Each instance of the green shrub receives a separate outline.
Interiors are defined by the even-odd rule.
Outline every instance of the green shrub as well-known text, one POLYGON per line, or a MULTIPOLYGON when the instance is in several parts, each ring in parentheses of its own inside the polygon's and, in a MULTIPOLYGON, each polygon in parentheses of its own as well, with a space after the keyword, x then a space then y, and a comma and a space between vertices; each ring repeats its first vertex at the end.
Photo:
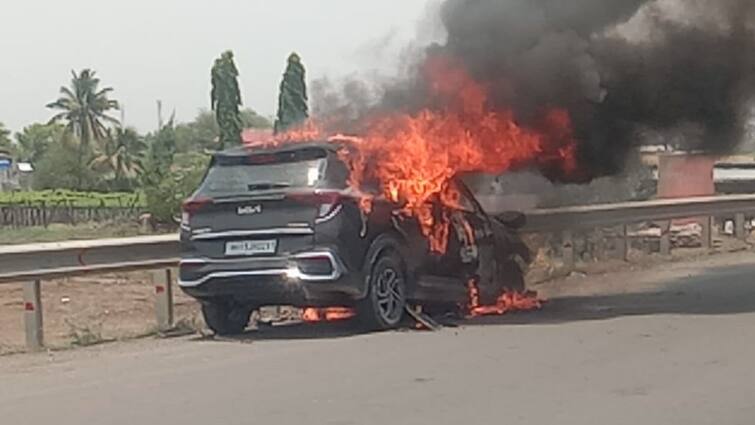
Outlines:
POLYGON ((41 159, 35 166, 32 182, 34 190, 63 189, 89 191, 100 189, 104 189, 104 181, 102 176, 86 165, 89 160, 88 156, 82 161, 76 148, 61 143, 53 145, 43 154, 41 159))
POLYGON ((39 206, 58 206, 114 208, 129 208, 142 207, 144 204, 143 199, 139 194, 131 193, 110 193, 88 192, 80 192, 64 189, 56 190, 30 191, 8 192, 0 192, 0 205, 39 206))
POLYGON ((153 172, 148 178, 152 184, 144 185, 144 197, 147 211, 160 223, 171 223, 179 215, 182 202, 192 194, 201 182, 209 162, 209 158, 203 154, 190 153, 175 155, 173 164, 168 172, 153 172))

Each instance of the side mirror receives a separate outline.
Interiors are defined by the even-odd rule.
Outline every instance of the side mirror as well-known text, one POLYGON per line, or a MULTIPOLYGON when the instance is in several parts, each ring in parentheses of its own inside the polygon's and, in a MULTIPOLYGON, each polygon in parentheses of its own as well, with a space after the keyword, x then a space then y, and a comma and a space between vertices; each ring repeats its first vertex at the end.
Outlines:
POLYGON ((524 213, 513 211, 505 212, 496 216, 496 219, 506 226, 513 229, 520 229, 524 227, 527 223, 526 217, 524 213))

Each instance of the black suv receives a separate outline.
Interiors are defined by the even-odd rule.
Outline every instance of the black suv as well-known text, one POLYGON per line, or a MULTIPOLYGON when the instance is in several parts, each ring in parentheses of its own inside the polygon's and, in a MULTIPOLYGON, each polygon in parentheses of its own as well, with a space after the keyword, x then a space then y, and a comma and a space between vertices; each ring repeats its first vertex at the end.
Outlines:
POLYGON ((377 199, 369 215, 362 212, 358 199, 348 187, 348 169, 340 159, 335 144, 322 143, 263 149, 238 148, 215 154, 202 184, 193 196, 184 203, 181 231, 180 287, 188 294, 200 300, 207 325, 218 334, 241 333, 247 325, 252 311, 264 306, 327 307, 331 306, 354 307, 362 320, 372 329, 395 328, 402 320, 407 302, 437 308, 464 304, 468 299, 468 282, 473 279, 477 282, 482 303, 493 303, 504 290, 524 290, 522 269, 530 260, 529 251, 515 231, 524 224, 524 215, 515 213, 493 218, 485 213, 460 178, 450 182, 462 196, 457 209, 434 202, 431 207, 436 214, 448 216, 451 222, 446 254, 434 254, 417 221, 400 213, 400 206, 377 199))

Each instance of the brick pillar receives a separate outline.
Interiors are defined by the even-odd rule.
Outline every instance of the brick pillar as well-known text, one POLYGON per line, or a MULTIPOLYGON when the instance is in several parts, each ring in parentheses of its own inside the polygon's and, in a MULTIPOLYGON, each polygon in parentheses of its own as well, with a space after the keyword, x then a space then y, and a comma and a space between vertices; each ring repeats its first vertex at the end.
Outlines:
MULTIPOLYGON (((716 195, 714 175, 714 171, 717 158, 708 155, 688 153, 668 154, 659 156, 658 177, 658 198, 665 199, 712 196, 716 195)), ((682 225, 696 222, 701 224, 704 228, 709 225, 710 221, 707 217, 694 217, 696 218, 674 220, 674 224, 682 225)))
POLYGON ((659 156, 659 162, 658 197, 663 199, 702 196, 711 196, 715 195, 714 171, 716 158, 710 156, 697 154, 670 154, 659 156))

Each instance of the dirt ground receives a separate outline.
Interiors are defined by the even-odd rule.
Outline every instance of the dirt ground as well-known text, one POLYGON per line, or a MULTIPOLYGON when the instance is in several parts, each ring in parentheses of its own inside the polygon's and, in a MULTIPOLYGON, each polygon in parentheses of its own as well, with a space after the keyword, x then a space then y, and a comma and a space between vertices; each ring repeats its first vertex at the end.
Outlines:
MULTIPOLYGON (((156 334, 155 294, 150 272, 129 273, 57 280, 43 283, 42 297, 45 342, 50 349, 57 349, 146 336, 156 334)), ((22 285, 0 285, 0 355, 24 350, 25 345, 23 321, 22 285)), ((197 304, 174 286, 175 314, 176 320, 182 327, 194 326, 201 321, 197 304)))
MULTIPOLYGON (((43 296, 44 330, 46 345, 51 349, 61 349, 156 335, 155 295, 150 272, 139 272, 57 280, 43 283, 43 296)), ((752 246, 729 239, 712 252, 702 249, 677 249, 671 258, 633 252, 631 263, 608 259, 578 263, 575 271, 567 272, 561 269, 557 260, 540 258, 529 273, 527 280, 530 287, 549 296, 555 293, 563 282, 578 286, 582 276, 612 273, 625 273, 629 277, 632 271, 669 267, 669 263, 697 261, 725 261, 728 253, 746 251, 752 246)), ((0 285, 0 355, 24 351, 25 343, 21 284, 0 285)), ((202 329, 204 325, 196 301, 184 295, 174 284, 175 320, 179 328, 190 331, 202 329)))

